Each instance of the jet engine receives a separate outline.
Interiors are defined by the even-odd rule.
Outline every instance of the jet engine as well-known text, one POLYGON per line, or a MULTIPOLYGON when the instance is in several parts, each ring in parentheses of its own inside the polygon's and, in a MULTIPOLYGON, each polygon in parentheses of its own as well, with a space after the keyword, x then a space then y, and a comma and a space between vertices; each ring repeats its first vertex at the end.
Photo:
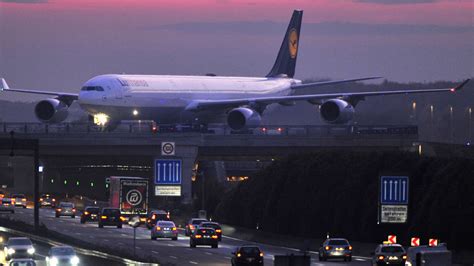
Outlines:
POLYGON ((56 99, 47 99, 39 102, 35 107, 35 114, 38 119, 42 122, 47 123, 58 123, 63 121, 67 118, 68 114, 68 105, 65 103, 56 99))
POLYGON ((227 121, 228 124, 232 130, 241 130, 259 126, 261 122, 261 117, 259 113, 251 109, 243 107, 238 107, 240 108, 235 108, 231 110, 228 114, 227 121))
POLYGON ((343 100, 337 99, 332 99, 324 102, 321 106, 320 110, 321 116, 325 122, 333 124, 342 124, 347 122, 353 119, 355 111, 353 106, 349 103, 343 100))

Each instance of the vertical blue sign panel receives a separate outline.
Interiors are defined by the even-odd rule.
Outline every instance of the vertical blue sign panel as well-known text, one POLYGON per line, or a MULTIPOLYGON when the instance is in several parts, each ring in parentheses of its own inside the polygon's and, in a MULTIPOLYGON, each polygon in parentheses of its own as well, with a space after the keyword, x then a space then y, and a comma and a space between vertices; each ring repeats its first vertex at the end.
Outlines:
POLYGON ((409 180, 408 176, 381 176, 380 181, 380 203, 383 204, 408 204, 409 186, 409 180))
POLYGON ((155 184, 160 185, 174 185, 181 184, 182 172, 182 161, 175 159, 156 159, 155 162, 155 184))

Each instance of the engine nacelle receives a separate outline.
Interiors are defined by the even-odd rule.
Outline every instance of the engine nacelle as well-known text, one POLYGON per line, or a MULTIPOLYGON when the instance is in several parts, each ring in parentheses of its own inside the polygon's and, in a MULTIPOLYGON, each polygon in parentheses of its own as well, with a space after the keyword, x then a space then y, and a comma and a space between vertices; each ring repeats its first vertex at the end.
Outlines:
POLYGON ((347 122, 353 119, 355 111, 353 106, 349 103, 343 100, 337 99, 332 99, 324 102, 321 106, 320 110, 321 116, 325 122, 333 124, 342 124, 347 122))
POLYGON ((253 127, 256 127, 260 125, 261 121, 261 117, 259 113, 251 109, 243 107, 239 107, 239 108, 232 109, 229 113, 227 118, 227 122, 231 129, 234 130, 241 130, 253 127))
POLYGON ((58 123, 63 121, 67 118, 68 114, 68 105, 56 99, 47 99, 39 102, 35 107, 35 114, 38 119, 42 122, 47 123, 58 123))

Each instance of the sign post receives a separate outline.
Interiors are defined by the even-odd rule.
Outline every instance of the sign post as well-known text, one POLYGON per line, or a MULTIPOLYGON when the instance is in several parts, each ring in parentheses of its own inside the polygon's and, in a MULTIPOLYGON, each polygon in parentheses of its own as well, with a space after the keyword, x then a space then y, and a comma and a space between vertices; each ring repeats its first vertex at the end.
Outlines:
POLYGON ((408 176, 386 176, 382 175, 384 176, 380 176, 379 205, 379 221, 382 223, 406 223, 408 216, 409 188, 409 180, 408 176))
POLYGON ((162 156, 174 156, 175 154, 175 142, 162 142, 161 145, 161 152, 162 156))
POLYGON ((181 196, 182 170, 182 159, 156 159, 154 165, 155 169, 154 173, 155 181, 155 196, 181 196))

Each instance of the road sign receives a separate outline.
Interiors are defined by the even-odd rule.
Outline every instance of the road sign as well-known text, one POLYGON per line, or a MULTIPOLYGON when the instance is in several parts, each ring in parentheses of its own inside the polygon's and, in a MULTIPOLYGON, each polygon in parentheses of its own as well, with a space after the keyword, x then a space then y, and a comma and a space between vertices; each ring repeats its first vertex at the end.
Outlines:
POLYGON ((182 161, 179 159, 156 159, 155 162, 155 184, 160 185, 177 185, 181 184, 182 174, 182 161))
POLYGON ((388 238, 388 242, 391 244, 395 244, 397 243, 396 236, 397 235, 389 235, 388 238))
POLYGON ((416 237, 412 237, 411 240, 411 246, 415 247, 420 245, 420 238, 416 237))
POLYGON ((170 196, 172 197, 177 196, 181 196, 181 186, 176 186, 160 185, 156 185, 155 188, 155 196, 170 196))
POLYGON ((437 246, 438 244, 438 239, 429 239, 429 246, 437 246))
POLYGON ((381 208, 380 216, 381 214, 381 222, 384 223, 406 223, 407 221, 408 206, 406 205, 381 205, 380 210, 381 208))
POLYGON ((404 204, 408 204, 409 180, 408 176, 381 176, 380 181, 380 203, 383 204, 393 204, 391 205, 398 204, 402 205, 404 204))
POLYGON ((161 154, 164 156, 171 156, 175 155, 175 143, 173 142, 162 142, 161 149, 161 154))

